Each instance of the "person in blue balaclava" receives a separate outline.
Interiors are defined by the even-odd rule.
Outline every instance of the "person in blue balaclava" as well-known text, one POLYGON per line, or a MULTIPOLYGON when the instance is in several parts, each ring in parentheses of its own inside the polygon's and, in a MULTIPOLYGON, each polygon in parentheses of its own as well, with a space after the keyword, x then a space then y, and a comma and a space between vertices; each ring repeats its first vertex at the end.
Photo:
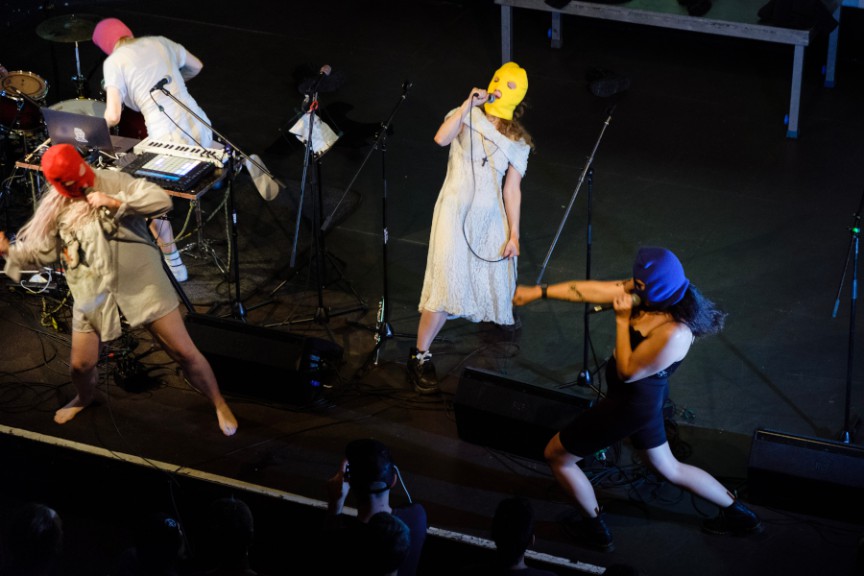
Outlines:
POLYGON ((678 258, 668 249, 656 247, 641 247, 634 261, 631 279, 617 281, 572 281, 551 285, 517 286, 513 304, 520 305, 546 298, 611 305, 615 310, 616 335, 613 355, 606 364, 607 394, 593 407, 579 414, 547 444, 545 455, 557 480, 580 508, 581 519, 571 526, 581 541, 597 549, 607 551, 613 549, 613 540, 603 518, 592 484, 577 464, 582 460, 629 436, 633 447, 643 453, 643 460, 669 481, 720 507, 719 515, 703 522, 703 530, 710 533, 743 535, 763 531, 759 517, 733 496, 726 487, 705 471, 677 460, 670 449, 664 426, 663 406, 668 397, 669 379, 684 359, 696 338, 721 332, 726 315, 690 283, 678 258))

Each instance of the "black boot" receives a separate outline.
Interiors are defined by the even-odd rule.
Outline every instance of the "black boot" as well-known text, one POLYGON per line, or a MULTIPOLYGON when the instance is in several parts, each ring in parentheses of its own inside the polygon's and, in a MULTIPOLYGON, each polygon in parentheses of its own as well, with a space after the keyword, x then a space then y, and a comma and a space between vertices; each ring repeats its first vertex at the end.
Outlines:
POLYGON ((703 532, 720 535, 725 535, 729 534, 738 536, 761 533, 764 529, 761 521, 757 515, 738 500, 735 500, 729 507, 721 509, 717 517, 704 521, 702 525, 703 532))
POLYGON ((610 552, 614 550, 614 545, 612 536, 602 515, 593 518, 578 516, 571 517, 564 521, 564 529, 570 536, 586 546, 599 551, 606 552, 610 552))
POLYGON ((435 367, 431 360, 431 355, 428 351, 422 352, 412 347, 407 364, 407 374, 409 382, 413 385, 414 390, 419 394, 435 394, 440 391, 438 384, 435 367))

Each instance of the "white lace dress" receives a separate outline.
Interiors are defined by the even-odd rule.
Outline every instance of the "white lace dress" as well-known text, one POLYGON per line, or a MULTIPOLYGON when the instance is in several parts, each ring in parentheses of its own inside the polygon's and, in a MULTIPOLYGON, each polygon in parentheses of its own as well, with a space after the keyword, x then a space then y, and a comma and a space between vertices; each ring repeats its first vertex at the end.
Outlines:
MULTIPOLYGON (((522 140, 514 142, 499 132, 479 108, 471 109, 470 121, 466 118, 458 135, 450 145, 447 173, 434 210, 425 275, 419 306, 419 311, 447 312, 449 318, 465 318, 475 322, 513 323, 511 300, 515 290, 517 271, 516 258, 499 260, 510 237, 510 229, 503 203, 502 182, 510 164, 524 177, 530 147, 522 140)), ((455 108, 448 117, 459 110, 455 108)))

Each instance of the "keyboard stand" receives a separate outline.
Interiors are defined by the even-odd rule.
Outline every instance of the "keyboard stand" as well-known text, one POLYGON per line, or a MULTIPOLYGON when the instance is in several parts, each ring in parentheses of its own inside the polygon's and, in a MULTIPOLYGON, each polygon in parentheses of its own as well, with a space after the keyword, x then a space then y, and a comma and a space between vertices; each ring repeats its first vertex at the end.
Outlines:
POLYGON ((201 206, 201 198, 207 192, 223 181, 227 175, 227 171, 217 170, 212 176, 204 180, 195 190, 184 192, 165 190, 168 194, 174 197, 185 199, 190 201, 195 214, 196 233, 197 239, 178 249, 180 252, 193 258, 200 259, 211 258, 216 266, 223 275, 227 274, 227 268, 217 254, 210 241, 204 236, 204 224, 201 206))

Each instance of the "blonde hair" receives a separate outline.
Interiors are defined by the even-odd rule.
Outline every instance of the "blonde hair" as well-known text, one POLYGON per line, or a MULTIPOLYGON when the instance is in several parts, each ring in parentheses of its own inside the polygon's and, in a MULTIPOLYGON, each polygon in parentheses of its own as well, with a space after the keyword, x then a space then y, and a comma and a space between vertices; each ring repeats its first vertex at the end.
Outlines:
POLYGON ((66 197, 60 194, 52 187, 48 187, 44 191, 33 216, 30 220, 21 227, 16 236, 16 241, 25 242, 29 239, 35 242, 58 235, 61 229, 77 230, 96 216, 96 209, 83 199, 75 200, 66 197))

